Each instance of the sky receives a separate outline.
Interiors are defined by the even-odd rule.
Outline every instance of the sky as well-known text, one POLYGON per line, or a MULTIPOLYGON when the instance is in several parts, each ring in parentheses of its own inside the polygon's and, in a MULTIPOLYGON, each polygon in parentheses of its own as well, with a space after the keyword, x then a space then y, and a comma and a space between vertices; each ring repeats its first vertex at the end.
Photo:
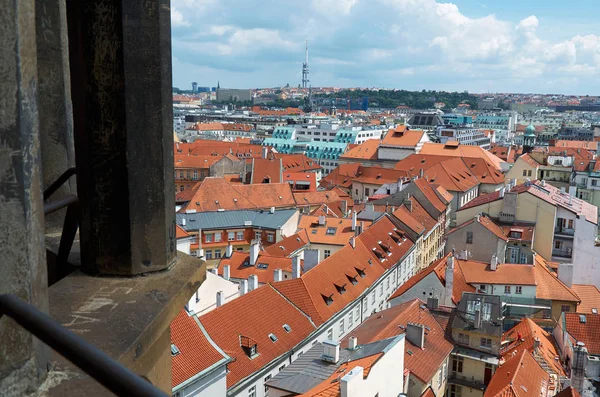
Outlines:
POLYGON ((600 26, 597 22, 598 0, 456 0, 452 3, 422 0, 171 0, 173 86, 191 90, 191 82, 196 81, 201 86, 215 86, 219 81, 222 88, 260 88, 299 84, 306 40, 309 47, 310 84, 314 86, 357 87, 376 87, 421 90, 467 91, 477 93, 496 92, 600 95, 600 26))

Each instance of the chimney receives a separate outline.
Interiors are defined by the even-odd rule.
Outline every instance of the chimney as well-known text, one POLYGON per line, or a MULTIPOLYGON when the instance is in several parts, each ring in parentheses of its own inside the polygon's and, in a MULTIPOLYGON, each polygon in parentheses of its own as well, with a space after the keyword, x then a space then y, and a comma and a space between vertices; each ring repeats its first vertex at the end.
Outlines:
POLYGON ((496 255, 494 255, 496 254, 492 255, 490 263, 490 270, 495 271, 497 270, 498 264, 498 259, 496 255))
POLYGON ((323 354, 321 357, 323 361, 331 363, 338 363, 340 356, 340 346, 339 342, 330 340, 326 340, 322 342, 323 346, 323 354))
POLYGON ((545 187, 545 180, 542 180, 540 183, 541 186, 544 187, 545 187))
POLYGON ((350 244, 352 248, 355 248, 355 238, 356 237, 352 236, 349 241, 350 244))
POLYGON ((403 187, 403 178, 399 178, 398 181, 398 192, 401 192, 403 187))
POLYGON ((347 201, 345 200, 341 200, 341 211, 343 215, 343 217, 346 217, 347 215, 347 210, 348 212, 347 205, 347 201))
POLYGON ((186 224, 186 220, 187 219, 183 218, 181 220, 181 226, 185 226, 186 224))
POLYGON ((452 299, 453 291, 454 269, 454 256, 449 256, 447 260, 447 264, 445 272, 445 285, 444 306, 454 306, 452 299))
POLYGON ((439 301, 438 298, 428 298, 427 301, 427 308, 430 310, 434 310, 438 309, 439 305, 439 301))
POLYGON ((348 349, 351 350, 356 350, 358 345, 357 342, 357 338, 355 337, 350 337, 348 341, 348 349))
POLYGON ((277 282, 281 281, 283 280, 282 273, 282 269, 275 269, 274 272, 274 281, 277 282))
POLYGON ((258 258, 260 248, 260 244, 259 240, 253 240, 250 246, 249 263, 252 266, 254 266, 258 258))
POLYGON ((364 396, 364 391, 361 386, 364 378, 363 374, 364 370, 362 366, 357 366, 343 376, 340 381, 340 397, 360 397, 364 396))
POLYGON ((270 214, 274 214, 275 212, 275 207, 273 206, 271 207, 270 208, 270 214))
POLYGON ((230 265, 224 265, 223 268, 223 277, 225 280, 229 280, 230 278, 230 265))
POLYGON ((210 270, 213 274, 218 275, 218 268, 214 267, 216 268, 210 269, 210 270))
POLYGON ((246 280, 242 280, 240 283, 240 296, 248 293, 248 281, 246 280))
POLYGON ((406 336, 407 340, 415 345, 420 348, 424 350, 425 336, 425 329, 422 324, 412 323, 407 323, 406 330, 406 336))
POLYGON ((420 174, 420 178, 423 178, 424 174, 424 171, 422 167, 420 170, 419 176, 420 174))
POLYGON ((480 310, 476 310, 475 312, 474 319, 474 328, 476 329, 480 329, 482 320, 481 312, 480 310))
POLYGON ((567 286, 570 288, 572 287, 574 269, 573 264, 569 263, 560 263, 558 266, 557 274, 560 281, 561 281, 567 286))
POLYGON ((300 277, 301 273, 301 260, 300 256, 296 256, 292 257, 292 278, 295 279, 300 277))
POLYGON ((326 217, 324 216, 319 216, 318 218, 318 222, 319 226, 324 226, 326 221, 326 217))
POLYGON ((228 244, 226 248, 226 252, 225 255, 227 258, 231 258, 233 252, 233 248, 231 244, 228 244))
POLYGON ((357 231, 356 235, 360 235, 363 232, 364 228, 364 222, 362 221, 360 221, 360 223, 357 229, 357 231))
POLYGON ((262 148, 262 156, 261 154, 262 159, 266 159, 268 154, 268 147, 264 146, 262 148))
POLYGON ((352 216, 352 224, 351 229, 354 233, 356 231, 357 225, 357 212, 355 211, 353 211, 352 216))
POLYGON ((410 199, 410 193, 407 193, 406 198, 405 196, 404 204, 406 208, 407 208, 409 212, 412 212, 412 201, 410 199))
POLYGON ((480 222, 481 214, 477 214, 476 217, 476 221, 479 223, 480 222))
POLYGON ((216 307, 220 307, 224 303, 223 300, 223 291, 218 291, 216 294, 216 307))
POLYGON ((572 206, 572 197, 573 197, 570 193, 569 195, 569 201, 568 205, 571 206, 572 206))
POLYGON ((468 260, 468 251, 465 249, 460 251, 460 255, 459 259, 464 260, 468 260))
MULTIPOLYGON (((499 197, 502 198, 504 197, 506 189, 507 188, 503 186, 499 191, 499 197)), ((510 188, 509 189, 510 191, 510 188)))
POLYGON ((255 274, 251 275, 248 278, 249 291, 252 291, 258 289, 258 279, 257 275, 253 275, 255 274))
POLYGON ((541 341, 539 337, 535 337, 534 340, 534 344, 533 346, 535 351, 536 349, 536 352, 539 348, 541 344, 541 341))

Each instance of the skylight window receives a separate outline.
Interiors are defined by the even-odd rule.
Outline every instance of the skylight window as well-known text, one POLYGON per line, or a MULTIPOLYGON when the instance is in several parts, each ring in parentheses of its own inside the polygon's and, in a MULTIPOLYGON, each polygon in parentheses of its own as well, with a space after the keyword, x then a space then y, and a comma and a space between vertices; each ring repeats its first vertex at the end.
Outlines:
POLYGON ((291 332, 291 327, 287 324, 285 324, 282 326, 283 328, 287 333, 291 332))
POLYGON ((258 263, 257 266, 257 268, 263 269, 267 269, 268 268, 268 264, 264 263, 258 263))
POLYGON ((333 302, 333 295, 327 296, 321 294, 323 299, 327 306, 331 305, 333 302))
POLYGON ((279 339, 272 333, 271 333, 268 335, 270 339, 273 343, 277 341, 279 339))
POLYGON ((326 233, 328 235, 335 235, 336 233, 337 228, 333 227, 328 227, 326 233))
POLYGON ((175 344, 171 344, 171 352, 172 356, 176 356, 176 355, 180 354, 180 351, 175 344))

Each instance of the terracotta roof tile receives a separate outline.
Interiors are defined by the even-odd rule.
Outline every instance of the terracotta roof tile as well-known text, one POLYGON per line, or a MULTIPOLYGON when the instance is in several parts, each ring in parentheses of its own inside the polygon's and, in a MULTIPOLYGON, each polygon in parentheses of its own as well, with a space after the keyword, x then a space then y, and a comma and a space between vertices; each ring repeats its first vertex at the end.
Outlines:
POLYGON ((519 354, 512 358, 497 369, 485 391, 484 397, 510 397, 545 396, 549 386, 550 378, 549 374, 539 365, 529 351, 524 350, 519 354))
POLYGON ((300 172, 315 171, 323 168, 314 160, 309 158, 303 154, 293 154, 273 153, 273 156, 277 159, 281 159, 284 171, 300 172))
POLYGON ((179 239, 183 238, 190 237, 190 236, 181 226, 177 225, 176 226, 176 238, 179 239))
POLYGON ((306 338, 315 328, 308 318, 270 286, 265 286, 244 295, 200 317, 200 321, 214 342, 234 360, 228 364, 227 387, 231 387, 247 376, 261 369, 269 362, 292 349, 306 338), (250 358, 243 349, 241 339, 249 338, 257 343, 257 356, 250 358), (272 333, 278 338, 274 343, 268 336, 272 333), (284 323, 290 326, 291 332, 286 332, 283 327, 284 323))
POLYGON ((403 147, 412 148, 416 147, 426 133, 421 130, 413 130, 409 129, 405 126, 399 126, 394 129, 390 129, 382 139, 381 145, 388 146, 398 146, 403 147))
POLYGON ((209 169, 211 165, 219 161, 222 157, 218 156, 204 155, 178 154, 174 154, 174 166, 176 170, 179 169, 191 168, 200 169, 209 169))
POLYGON ((553 397, 581 397, 581 396, 578 391, 574 388, 570 386, 567 387, 560 392, 553 397))
POLYGON ((424 227, 427 232, 431 231, 437 224, 437 220, 432 217, 419 202, 413 195, 409 200, 411 201, 412 205, 411 215, 415 219, 424 227))
POLYGON ((461 269, 467 283, 472 284, 489 284, 512 285, 525 285, 536 286, 536 280, 534 270, 534 266, 530 265, 516 264, 510 264, 504 263, 498 265, 497 270, 491 270, 488 263, 482 262, 456 259, 455 262, 461 269))
POLYGON ((268 181, 267 183, 282 183, 282 171, 283 173, 282 165, 280 160, 270 159, 266 159, 259 158, 255 159, 252 159, 251 174, 251 178, 250 183, 255 184, 259 184, 268 181))
POLYGON ((572 290, 574 291, 581 301, 577 308, 577 313, 585 313, 592 314, 592 309, 596 309, 596 313, 600 313, 600 291, 596 286, 592 285, 576 284, 572 284, 572 290))
POLYGON ((409 179, 410 176, 408 172, 401 170, 397 170, 379 167, 364 167, 359 167, 355 177, 352 178, 352 180, 360 183, 380 185, 392 183, 397 183, 401 179, 409 179))
POLYGON ((539 358, 556 374, 562 377, 567 376, 559 360, 559 354, 555 344, 554 338, 551 334, 544 330, 531 319, 525 318, 502 335, 503 347, 500 353, 503 358, 507 360, 526 350, 533 354, 535 349, 535 339, 539 339, 539 347, 536 352, 539 358))
POLYGON ((473 222, 477 222, 487 229, 497 237, 505 241, 509 241, 503 228, 498 225, 488 216, 484 214, 482 214, 477 217, 467 221, 449 231, 447 234, 451 234, 469 225, 473 224, 473 222))
POLYGON ((340 186, 346 188, 350 188, 352 185, 352 179, 357 176, 358 171, 362 166, 358 163, 352 163, 348 164, 341 164, 333 170, 327 175, 321 179, 321 186, 326 187, 340 186))
POLYGON ((379 140, 375 139, 369 139, 361 144, 347 151, 339 157, 342 159, 353 159, 374 160, 378 160, 378 154, 379 140))
POLYGON ((393 213, 394 216, 401 221, 404 225, 412 230, 415 234, 420 234, 425 232, 425 228, 412 214, 406 207, 407 206, 402 205, 397 209, 393 213))
POLYGON ((171 339, 171 343, 175 345, 180 353, 171 357, 172 373, 172 387, 177 386, 213 365, 226 358, 219 352, 215 348, 203 333, 193 316, 189 316, 185 310, 182 310, 170 324, 171 339))
POLYGON ((295 234, 290 236, 283 239, 278 242, 271 245, 265 249, 265 253, 271 256, 278 257, 289 257, 295 252, 303 248, 308 246, 308 239, 305 230, 300 230, 295 234))
POLYGON ((563 148, 561 147, 570 148, 579 148, 591 150, 596 151, 597 149, 597 142, 593 141, 573 141, 563 140, 559 140, 555 142, 554 146, 558 148, 563 148))
POLYGON ((325 225, 319 225, 319 216, 314 216, 302 215, 297 226, 299 230, 303 229, 305 230, 308 241, 313 244, 317 244, 346 245, 355 234, 355 231, 351 231, 352 223, 352 219, 332 217, 325 217, 325 225))
POLYGON ((452 199, 452 195, 440 186, 443 190, 441 196, 435 193, 434 187, 423 178, 418 178, 412 181, 412 182, 424 195, 431 204, 440 212, 445 212, 449 203, 450 203, 452 199))
POLYGON ((260 284, 266 284, 274 281, 274 270, 281 269, 283 272, 292 273, 292 258, 271 256, 263 252, 259 255, 255 264, 250 265, 249 261, 250 257, 249 252, 232 252, 232 257, 223 257, 220 261, 218 266, 221 270, 225 265, 230 265, 230 277, 234 279, 247 279, 251 275, 256 275, 260 284))
POLYGON ((540 299, 546 299, 554 301, 579 302, 580 300, 573 290, 563 283, 551 269, 550 265, 548 263, 540 254, 535 255, 534 265, 534 274, 537 285, 536 290, 536 297, 540 299))
POLYGON ((341 200, 337 192, 331 191, 318 191, 316 192, 297 192, 293 193, 298 206, 309 205, 319 205, 325 203, 335 202, 341 200))
POLYGON ((415 376, 425 383, 429 382, 452 351, 453 345, 445 337, 445 331, 426 308, 422 308, 423 302, 416 299, 382 311, 371 316, 346 336, 341 344, 343 344, 352 336, 357 337, 359 343, 364 344, 396 336, 403 333, 407 323, 417 323, 425 325, 430 329, 426 332, 424 349, 414 346, 407 338, 405 342, 405 357, 404 366, 415 376))
POLYGON ((590 355, 600 355, 600 314, 594 314, 564 313, 566 322, 566 331, 578 342, 583 342, 590 355), (585 322, 580 321, 584 318, 580 317, 585 316, 585 322))
POLYGON ((419 154, 429 154, 441 156, 449 156, 463 158, 480 158, 484 159, 492 165, 497 170, 501 171, 503 161, 488 151, 478 146, 460 145, 451 147, 447 145, 435 143, 425 143, 419 154))

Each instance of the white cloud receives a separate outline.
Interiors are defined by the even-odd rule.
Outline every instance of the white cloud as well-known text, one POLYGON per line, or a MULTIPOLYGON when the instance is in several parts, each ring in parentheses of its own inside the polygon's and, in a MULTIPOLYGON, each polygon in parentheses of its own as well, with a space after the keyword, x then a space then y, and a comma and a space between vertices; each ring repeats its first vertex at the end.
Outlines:
POLYGON ((171 20, 172 26, 177 27, 190 27, 191 25, 190 21, 185 20, 182 13, 174 7, 171 7, 171 20))
POLYGON ((312 8, 319 13, 333 17, 337 16, 340 14, 345 15, 349 14, 352 9, 358 2, 358 0, 313 0, 311 4, 312 8))

